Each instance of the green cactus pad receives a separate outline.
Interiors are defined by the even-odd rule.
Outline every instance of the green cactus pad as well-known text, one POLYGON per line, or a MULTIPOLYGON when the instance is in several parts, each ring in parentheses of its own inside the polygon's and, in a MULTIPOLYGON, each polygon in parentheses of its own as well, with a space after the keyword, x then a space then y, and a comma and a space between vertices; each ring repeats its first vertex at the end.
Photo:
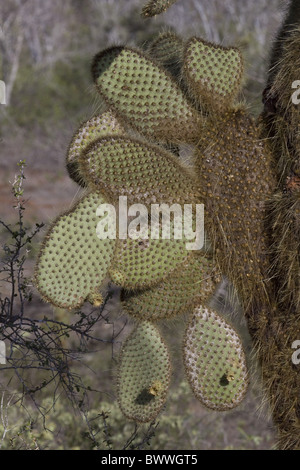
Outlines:
POLYGON ((99 205, 107 203, 106 198, 96 192, 92 192, 81 199, 72 210, 62 215, 54 222, 45 239, 39 255, 35 273, 35 283, 42 297, 47 301, 58 307, 69 309, 80 307, 86 298, 94 297, 107 275, 113 257, 116 240, 100 240, 96 234, 96 228, 100 218, 95 214, 99 205))
POLYGON ((172 273, 161 283, 153 288, 136 292, 123 291, 121 297, 123 309, 130 315, 142 320, 156 321, 162 318, 166 319, 186 312, 200 303, 205 301, 213 293, 217 279, 213 271, 212 262, 203 255, 197 255, 191 257, 172 273))
POLYGON ((117 386, 118 399, 121 410, 127 418, 135 421, 141 423, 153 421, 157 416, 161 410, 165 402, 170 382, 171 369, 169 356, 167 348, 161 337, 159 330, 149 322, 141 322, 128 337, 123 346, 120 358, 117 386))
POLYGON ((174 78, 175 78, 177 82, 181 83, 181 72, 183 61, 184 43, 182 39, 174 33, 170 32, 164 32, 159 35, 148 47, 147 53, 162 65, 165 69, 169 71, 174 78))
POLYGON ((82 153, 79 164, 80 170, 86 180, 96 188, 102 190, 118 202, 119 196, 127 196, 129 204, 142 203, 148 205, 156 203, 174 204, 172 203, 189 204, 199 202, 200 196, 197 181, 186 168, 181 165, 178 158, 160 147, 148 144, 139 140, 128 137, 108 136, 97 140, 82 153))
POLYGON ((113 47, 99 53, 94 59, 92 70, 94 80, 101 95, 108 105, 116 114, 118 119, 122 119, 143 134, 162 142, 193 142, 197 140, 201 118, 186 100, 182 92, 171 76, 139 51, 123 47, 113 47))
POLYGON ((248 385, 248 376, 245 356, 240 338, 233 328, 222 318, 214 312, 204 307, 197 307, 193 313, 185 334, 184 349, 184 361, 187 378, 196 397, 203 405, 213 410, 222 411, 229 410, 239 405, 245 396, 248 385))
POLYGON ((230 105, 232 101, 235 97, 240 87, 243 73, 243 63, 240 51, 236 48, 219 46, 194 37, 188 43, 185 50, 184 67, 184 72, 188 88, 196 100, 198 104, 206 106, 208 111, 223 109, 230 105))
POLYGON ((129 238, 125 240, 118 240, 114 258, 110 270, 110 275, 113 282, 122 287, 128 289, 140 289, 150 287, 164 279, 178 266, 185 262, 191 255, 191 251, 186 249, 186 243, 185 239, 179 240, 172 239, 172 229, 171 231, 171 239, 146 239, 134 240, 129 238))
POLYGON ((82 124, 74 135, 68 150, 66 159, 67 169, 70 177, 77 183, 82 186, 86 186, 86 181, 78 166, 78 160, 83 150, 92 142, 101 136, 112 135, 117 135, 124 134, 125 132, 122 126, 117 121, 110 110, 99 115, 95 116, 82 124))
POLYGON ((149 0, 147 4, 143 7, 141 15, 146 18, 152 17, 160 14, 166 11, 170 6, 174 4, 177 0, 149 0))

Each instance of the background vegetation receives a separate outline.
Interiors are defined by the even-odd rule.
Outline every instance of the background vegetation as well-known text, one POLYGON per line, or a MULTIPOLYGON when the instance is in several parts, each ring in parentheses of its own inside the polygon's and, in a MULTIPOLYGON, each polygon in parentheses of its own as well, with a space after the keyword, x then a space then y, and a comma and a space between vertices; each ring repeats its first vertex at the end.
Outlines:
MULTIPOLYGON (((197 35, 225 45, 238 45, 243 50, 246 60, 246 77, 244 85, 244 97, 253 113, 258 114, 261 108, 261 93, 264 86, 271 43, 282 17, 287 2, 262 0, 181 0, 162 16, 151 20, 144 20, 139 16, 143 0, 51 0, 9 0, 0 3, 0 79, 5 81, 7 89, 7 106, 0 106, 0 184, 1 220, 13 225, 18 220, 15 191, 10 190, 19 171, 17 164, 21 160, 26 160, 25 177, 22 181, 24 205, 23 222, 29 233, 35 230, 35 224, 45 223, 30 243, 24 246, 18 256, 25 256, 22 266, 27 291, 33 292, 21 302, 17 298, 14 308, 17 315, 22 304, 29 319, 36 322, 45 317, 67 323, 74 320, 68 312, 59 311, 41 302, 30 281, 40 239, 51 220, 61 211, 68 209, 78 194, 77 186, 68 178, 64 163, 65 154, 73 133, 80 123, 96 113, 100 103, 92 86, 90 64, 94 54, 112 44, 143 45, 158 31, 174 29, 184 36, 197 35)), ((115 401, 112 385, 114 363, 120 344, 132 326, 121 312, 116 292, 91 327, 93 338, 85 341, 83 349, 80 335, 62 335, 63 347, 74 351, 67 358, 68 364, 91 390, 81 408, 66 391, 59 388, 55 380, 32 398, 24 389, 24 379, 16 378, 16 370, 0 370, 0 448, 50 449, 127 448, 147 448, 149 442, 151 449, 267 449, 272 447, 273 437, 267 411, 261 407, 261 393, 253 371, 253 387, 242 407, 229 413, 219 415, 201 408, 177 373, 181 366, 177 354, 181 337, 175 338, 167 325, 162 324, 172 348, 176 366, 171 393, 167 408, 157 424, 139 429, 124 420, 115 401)), ((0 277, 1 300, 11 295, 11 284, 7 283, 7 275, 2 267, 0 277)), ((14 247, 15 240, 3 225, 0 234, 4 245, 14 247)), ((25 377, 35 388, 43 379, 36 371, 25 377)), ((237 313, 233 319, 239 329, 246 330, 237 313)), ((2 261, 7 262, 7 248, 1 252, 2 261)), ((175 331, 182 331, 182 322, 178 319, 175 331)), ((226 312, 232 317, 232 308, 227 303, 226 312)))

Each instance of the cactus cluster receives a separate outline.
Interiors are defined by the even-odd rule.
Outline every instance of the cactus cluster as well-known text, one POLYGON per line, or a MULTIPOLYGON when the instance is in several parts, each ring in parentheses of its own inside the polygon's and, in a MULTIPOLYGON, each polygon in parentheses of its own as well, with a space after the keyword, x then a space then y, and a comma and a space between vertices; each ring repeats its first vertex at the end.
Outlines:
MULTIPOLYGON (((149 421, 155 418, 164 404, 169 384, 170 369, 167 349, 154 322, 185 314, 191 317, 191 322, 199 323, 199 306, 206 303, 211 296, 220 277, 219 268, 206 248, 194 252, 187 249, 185 236, 175 239, 175 217, 171 220, 170 239, 161 238, 162 220, 158 221, 158 237, 140 235, 136 238, 98 240, 96 236, 96 217, 98 201, 93 199, 87 208, 86 219, 78 218, 79 227, 72 223, 78 212, 77 205, 70 213, 62 228, 68 238, 67 251, 74 261, 68 269, 59 271, 61 249, 67 241, 60 231, 60 219, 56 221, 46 237, 36 268, 36 283, 43 297, 56 305, 72 308, 80 306, 85 300, 97 304, 107 277, 122 288, 122 304, 125 311, 135 319, 137 326, 124 345, 120 360, 118 378, 118 395, 121 408, 126 416, 137 421, 149 421), (93 256, 90 264, 85 245, 87 238, 80 235, 87 230, 93 239, 91 257, 96 250, 103 263, 93 256), (74 280, 70 275, 71 268, 75 269, 77 260, 77 298, 68 302, 65 281, 73 295, 74 280), (57 268, 49 275, 46 261, 49 257, 57 268), (105 267, 100 278, 98 272, 104 263, 105 267), (86 268, 86 277, 82 277, 83 264, 86 268), (98 271, 93 269, 98 260, 98 271), (65 302, 57 301, 61 295, 65 302)), ((102 114, 94 117, 81 125, 72 140, 67 157, 67 166, 71 177, 92 195, 84 197, 84 201, 96 194, 118 207, 119 196, 126 197, 128 204, 143 203, 150 211, 153 204, 175 204, 183 208, 185 204, 194 205, 205 200, 201 180, 180 160, 178 144, 185 143, 197 145, 207 132, 207 121, 192 103, 187 77, 172 77, 168 71, 176 60, 180 50, 183 61, 183 41, 173 34, 163 33, 149 46, 149 53, 123 47, 109 48, 95 57, 92 67, 93 78, 106 107, 102 114), (162 52, 167 44, 169 49, 164 56, 162 52), (154 58, 156 51, 159 57, 157 62, 154 58)), ((185 341, 184 349, 186 358, 189 353, 206 366, 205 374, 221 383, 227 369, 225 365, 215 372, 211 358, 219 354, 212 341, 200 350, 195 349, 195 341, 185 341)), ((239 373, 235 374, 226 394, 219 398, 215 408, 224 409, 237 405, 242 400, 242 393, 228 405, 229 395, 241 387, 239 373)), ((232 342, 225 334, 219 347, 228 347, 235 352, 236 363, 245 367, 245 360, 240 341, 232 342)), ((199 386, 205 388, 206 378, 202 377, 202 371, 186 360, 187 377, 194 376, 199 386)), ((218 329, 233 332, 232 328, 223 318, 221 327, 215 312, 213 322, 218 329)), ((207 393, 207 405, 214 402, 215 389, 211 388, 207 393)), ((205 331, 210 335, 211 324, 206 324, 205 331)), ((246 372, 245 371, 243 387, 247 388, 246 372)), ((191 386, 198 397, 197 387, 191 386)))
POLYGON ((172 143, 186 141, 193 143, 197 140, 202 118, 185 98, 182 92, 161 66, 148 57, 144 52, 125 47, 112 47, 97 54, 94 59, 92 67, 93 78, 99 93, 108 106, 113 110, 120 122, 129 122, 131 127, 145 136, 158 142, 168 142, 172 143))
MULTIPOLYGON (((121 299, 125 312, 134 318, 136 327, 125 342, 120 356, 117 389, 121 409, 129 419, 144 422, 154 420, 164 405, 171 378, 170 357, 157 323, 179 314, 187 321, 183 350, 183 358, 187 379, 195 395, 203 405, 222 412, 237 406, 245 396, 248 384, 246 359, 241 340, 233 327, 207 305, 221 274, 226 275, 237 290, 260 363, 282 448, 300 448, 298 378, 289 353, 289 346, 300 327, 294 328, 300 303, 299 288, 300 183, 299 156, 299 111, 290 103, 286 84, 297 77, 299 61, 297 50, 300 39, 300 29, 290 31, 279 48, 266 93, 266 110, 256 121, 239 100, 243 74, 243 59, 238 48, 220 46, 195 37, 185 41, 173 33, 161 33, 144 51, 126 47, 111 47, 97 54, 92 65, 93 80, 105 106, 104 112, 82 124, 72 140, 67 157, 67 168, 72 179, 86 188, 87 193, 68 214, 62 215, 54 222, 45 239, 36 268, 36 285, 45 299, 58 306, 72 309, 88 300, 97 305, 108 278, 123 289, 121 299), (186 250, 186 240, 152 238, 141 235, 135 239, 100 240, 96 237, 97 207, 101 201, 113 203, 117 209, 119 196, 126 196, 130 204, 141 203, 149 209, 154 204, 205 204, 206 231, 212 248, 195 251, 186 250), (193 147, 193 167, 186 166, 180 156, 181 145, 193 147)), ((151 0, 143 9, 142 16, 149 17, 165 11, 175 0, 151 0)), ((172 223, 171 234, 176 232, 172 223)))

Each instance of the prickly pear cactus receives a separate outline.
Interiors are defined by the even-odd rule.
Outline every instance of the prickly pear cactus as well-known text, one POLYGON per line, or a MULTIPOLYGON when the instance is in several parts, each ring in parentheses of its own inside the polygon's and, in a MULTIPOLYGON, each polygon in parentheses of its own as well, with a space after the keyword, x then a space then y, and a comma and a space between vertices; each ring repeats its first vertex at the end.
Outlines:
POLYGON ((216 313, 207 308, 200 307, 194 310, 185 334, 184 351, 184 361, 187 377, 196 396, 204 405, 211 409, 218 411, 225 411, 233 408, 240 404, 247 390, 248 375, 245 354, 239 336, 231 326, 222 318, 216 313))
POLYGON ((108 111, 94 117, 83 123, 74 136, 70 144, 66 160, 66 164, 69 175, 74 181, 80 185, 84 186, 87 184, 79 166, 80 156, 83 150, 87 148, 90 143, 103 136, 111 135, 115 136, 118 135, 122 135, 126 132, 110 111, 108 111))
POLYGON ((80 172, 91 187, 97 188, 101 187, 114 199, 118 201, 120 196, 126 196, 128 205, 136 204, 142 199, 146 201, 149 207, 153 204, 171 204, 176 203, 183 204, 194 203, 201 198, 197 180, 187 169, 183 168, 177 158, 169 152, 156 145, 146 143, 141 140, 131 138, 127 136, 109 136, 109 131, 106 136, 97 139, 82 152, 78 162, 80 172), (154 185, 149 187, 149 181, 155 181, 154 185))
POLYGON ((163 66, 166 70, 170 72, 173 77, 181 84, 182 80, 182 71, 184 48, 184 42, 182 38, 175 34, 170 32, 162 33, 156 38, 150 44, 147 50, 147 54, 149 55, 163 66))
POLYGON ((123 289, 121 300, 125 311, 130 315, 141 320, 158 321, 156 320, 171 318, 175 316, 190 312, 195 305, 206 301, 213 292, 215 284, 219 281, 219 277, 213 271, 212 261, 204 254, 190 257, 167 277, 156 286, 145 289, 141 289, 134 291, 123 289))
POLYGON ((149 422, 154 420, 157 416, 165 403, 171 376, 171 369, 168 349, 161 336, 159 331, 152 323, 144 321, 140 323, 127 339, 124 343, 120 358, 117 383, 118 397, 120 407, 126 417, 137 422, 149 422))
POLYGON ((208 112, 212 113, 215 109, 219 112, 231 106, 234 99, 240 88, 243 74, 243 60, 238 49, 231 47, 227 48, 210 43, 194 37, 186 44, 184 55, 184 72, 189 89, 195 100, 200 102, 200 105, 206 106, 208 112))
POLYGON ((201 190, 207 211, 206 226, 215 248, 215 256, 221 270, 232 282, 238 290, 246 311, 253 297, 264 296, 265 282, 268 270, 267 247, 267 234, 264 229, 265 221, 265 214, 262 209, 265 200, 270 196, 275 185, 275 180, 273 175, 271 154, 266 148, 263 142, 259 140, 259 129, 253 120, 244 109, 231 108, 223 112, 220 116, 207 119, 210 123, 209 132, 200 139, 199 146, 195 152, 201 190), (263 174, 264 178, 259 177, 263 174))
MULTIPOLYGON (((154 420, 164 405, 170 381, 170 360, 165 343, 154 323, 180 315, 188 320, 183 349, 186 376, 195 395, 203 405, 215 410, 228 410, 238 405, 245 396, 249 377, 241 339, 233 327, 217 313, 208 309, 208 302, 221 275, 226 275, 238 292, 252 338, 254 351, 261 365, 263 382, 279 435, 279 448, 300 449, 299 407, 299 372, 291 360, 291 343, 300 338, 299 315, 299 247, 300 221, 299 110, 291 104, 288 89, 299 71, 300 9, 295 0, 291 2, 290 11, 275 44, 267 87, 264 93, 265 110, 256 121, 238 100, 243 78, 243 58, 238 48, 213 44, 196 37, 185 40, 173 33, 161 33, 144 51, 126 47, 111 47, 97 54, 92 65, 93 80, 105 106, 103 113, 82 124, 71 142, 67 158, 67 167, 72 178, 87 189, 87 194, 70 213, 60 216, 53 224, 45 239, 36 267, 36 284, 43 298, 58 306, 77 309, 85 300, 99 306, 102 301, 103 284, 107 276, 122 288, 122 306, 135 319, 136 327, 126 341, 120 358, 117 389, 120 406, 127 417, 138 422, 154 420), (157 238, 141 232, 135 239, 118 236, 100 240, 96 236, 98 202, 110 202, 117 210, 120 196, 127 197, 130 204, 141 203, 148 210, 155 204, 205 204, 205 225, 212 252, 202 249, 188 253, 184 239, 176 240, 174 226, 169 241, 160 237, 162 226, 158 223, 157 238), (189 144, 195 165, 187 167, 180 158, 182 144, 189 144)), ((148 18, 164 12, 175 0, 151 0, 141 13, 148 18)))
POLYGON ((124 47, 112 47, 95 56, 92 68, 94 81, 101 96, 121 121, 129 122, 132 127, 147 137, 152 138, 160 142, 185 142, 192 143, 197 140, 202 120, 200 116, 187 100, 178 86, 166 71, 140 51, 124 47), (143 82, 139 79, 142 75, 144 78, 143 82))
POLYGON ((136 239, 117 240, 115 255, 110 270, 111 277, 114 283, 121 287, 133 290, 137 289, 146 288, 154 285, 165 278, 176 269, 178 265, 183 265, 191 257, 191 253, 186 249, 185 240, 145 239, 136 239))
POLYGON ((107 276, 114 255, 115 241, 108 239, 100 240, 97 236, 95 228, 99 220, 96 214, 98 206, 107 202, 104 196, 96 192, 91 192, 81 199, 70 212, 62 215, 55 221, 46 236, 40 252, 35 274, 35 283, 43 298, 58 307, 69 309, 80 307, 89 296, 94 296, 102 286, 107 276))

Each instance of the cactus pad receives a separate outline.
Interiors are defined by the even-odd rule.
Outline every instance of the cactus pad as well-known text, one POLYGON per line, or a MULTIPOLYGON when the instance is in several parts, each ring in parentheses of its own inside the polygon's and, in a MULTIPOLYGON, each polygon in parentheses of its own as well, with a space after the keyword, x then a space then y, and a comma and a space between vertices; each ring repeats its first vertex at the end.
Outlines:
POLYGON ((187 377, 190 384, 195 395, 203 405, 213 410, 222 411, 230 410, 240 404, 244 397, 247 390, 248 382, 248 377, 245 357, 240 338, 233 328, 222 318, 212 311, 204 307, 198 307, 193 313, 185 335, 184 354, 184 361, 187 377))
POLYGON ((118 118, 122 119, 140 132, 161 142, 194 142, 198 135, 201 118, 186 100, 182 92, 170 75, 139 51, 123 47, 114 47, 99 53, 94 59, 92 69, 93 77, 99 92, 108 105, 116 114, 118 118))
POLYGON ((186 242, 184 239, 180 240, 176 240, 172 239, 142 239, 134 240, 129 238, 125 240, 118 240, 114 259, 110 271, 111 278, 114 283, 126 289, 139 289, 149 287, 159 282, 165 278, 177 267, 190 258, 191 252, 186 249, 186 242))
POLYGON ((90 293, 88 297, 87 296, 87 301, 91 303, 94 307, 99 307, 104 303, 104 299, 102 294, 99 292, 95 292, 97 291, 90 293))
POLYGON ((203 255, 196 255, 191 257, 172 273, 162 282, 158 285, 152 288, 134 293, 123 291, 121 297, 123 309, 129 314, 141 320, 155 321, 162 318, 166 319, 181 314, 185 313, 196 305, 207 300, 214 290, 217 280, 212 269, 212 262, 203 255))
POLYGON ((196 38, 192 38, 186 46, 184 62, 184 70, 185 76, 189 90, 200 105, 206 106, 208 111, 215 109, 219 110, 228 107, 236 95, 240 87, 243 73, 243 61, 239 50, 231 47, 227 48, 196 38))
POLYGON ((119 406, 126 417, 139 423, 149 422, 155 419, 164 405, 170 382, 170 375, 171 371, 168 351, 157 328, 149 322, 141 322, 128 337, 123 346, 120 358, 117 386, 119 406))
POLYGON ((96 192, 92 192, 81 199, 71 211, 60 216, 53 224, 46 237, 40 253, 35 274, 35 283, 43 298, 58 307, 69 309, 80 307, 87 298, 95 298, 96 293, 101 286, 107 275, 112 260, 115 247, 115 240, 106 239, 101 241, 96 234, 96 228, 100 219, 96 214, 97 206, 108 202, 105 198, 96 192))
POLYGON ((147 4, 143 7, 142 12, 142 16, 146 18, 155 16, 164 12, 173 4, 178 0, 149 0, 147 4))
POLYGON ((183 61, 184 43, 182 39, 174 33, 168 32, 164 32, 159 35, 150 45, 148 48, 147 53, 162 65, 165 69, 169 71, 174 78, 175 78, 177 82, 181 83, 181 72, 183 61))
POLYGON ((77 183, 82 186, 86 186, 86 182, 78 166, 78 160, 83 150, 92 142, 101 136, 108 135, 124 134, 124 130, 110 111, 107 111, 100 115, 95 116, 82 124, 74 135, 69 147, 66 160, 67 168, 70 177, 77 183))
POLYGON ((197 180, 191 176, 188 170, 183 167, 175 156, 160 147, 153 145, 128 137, 119 137, 107 136, 97 140, 83 152, 80 158, 80 171, 84 176, 94 187, 102 190, 117 202, 119 196, 127 196, 128 204, 141 203, 148 205, 157 203, 174 204, 172 203, 191 204, 200 200, 200 193, 197 186, 197 180))

